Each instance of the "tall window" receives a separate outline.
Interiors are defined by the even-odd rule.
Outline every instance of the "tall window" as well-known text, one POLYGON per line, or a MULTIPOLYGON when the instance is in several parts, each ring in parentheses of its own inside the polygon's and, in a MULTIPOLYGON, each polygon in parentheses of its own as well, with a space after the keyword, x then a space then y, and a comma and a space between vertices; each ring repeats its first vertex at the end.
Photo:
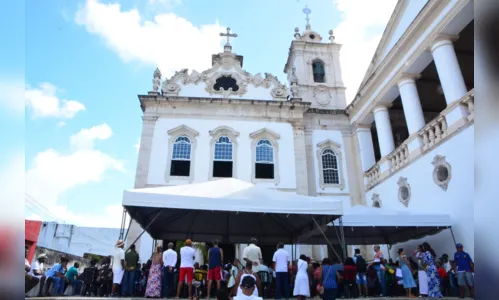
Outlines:
POLYGON ((256 146, 255 175, 255 179, 274 179, 274 148, 271 142, 267 139, 259 140, 256 146))
POLYGON ((323 62, 319 60, 314 60, 312 64, 312 65, 313 76, 314 82, 318 82, 321 83, 325 82, 325 70, 323 62))
POLYGON ((338 163, 337 157, 334 151, 333 150, 328 148, 329 149, 324 149, 322 153, 322 169, 324 181, 324 184, 339 184, 339 180, 338 163))
POLYGON ((225 136, 220 136, 215 145, 214 152, 213 173, 213 177, 233 177, 233 146, 232 142, 229 137, 225 136))
POLYGON ((175 139, 175 141, 173 145, 171 163, 170 176, 184 176, 188 177, 190 175, 191 155, 191 151, 192 147, 190 139, 186 136, 180 136, 175 139))

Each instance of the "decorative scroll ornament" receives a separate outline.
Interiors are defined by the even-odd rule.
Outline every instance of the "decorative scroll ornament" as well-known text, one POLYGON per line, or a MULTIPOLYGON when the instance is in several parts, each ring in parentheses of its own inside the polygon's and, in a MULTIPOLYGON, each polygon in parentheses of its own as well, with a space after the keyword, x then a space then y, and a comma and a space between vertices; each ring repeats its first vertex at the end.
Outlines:
POLYGON ((331 98, 332 98, 328 87, 324 85, 320 85, 316 87, 315 87, 313 91, 313 96, 317 103, 322 106, 326 106, 331 102, 331 98))
POLYGON ((397 183, 399 187, 398 197, 400 202, 405 206, 408 207, 411 196, 411 188, 407 181, 407 177, 400 177, 397 183))
POLYGON ((451 179, 452 171, 451 165, 447 162, 445 156, 437 155, 436 155, 432 162, 433 166, 434 166, 433 177, 435 183, 439 186, 445 191, 447 190, 448 186, 449 183, 451 179))

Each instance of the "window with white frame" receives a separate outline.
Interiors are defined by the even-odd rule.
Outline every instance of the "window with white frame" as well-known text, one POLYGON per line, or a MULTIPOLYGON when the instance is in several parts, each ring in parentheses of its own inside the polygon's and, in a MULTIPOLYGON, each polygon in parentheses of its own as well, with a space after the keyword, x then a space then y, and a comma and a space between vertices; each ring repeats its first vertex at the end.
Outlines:
POLYGON ((183 179, 192 182, 194 178, 194 174, 196 138, 199 134, 196 130, 184 125, 182 125, 168 131, 169 139, 168 145, 167 165, 165 173, 165 182, 168 182, 172 179, 183 179))
POLYGON ((252 140, 252 182, 258 182, 262 181, 267 182, 272 182, 277 185, 279 182, 279 160, 278 141, 280 137, 278 134, 266 128, 254 132, 249 135, 252 140))
POLYGON ((257 142, 255 152, 256 156, 255 163, 255 179, 274 179, 274 148, 271 142, 267 139, 262 139, 257 142))
POLYGON ((319 172, 320 181, 319 183, 321 188, 324 189, 328 187, 333 187, 340 188, 342 191, 344 187, 344 181, 342 168, 342 164, 341 145, 330 140, 327 140, 318 144, 317 145, 317 161, 319 172))
POLYGON ((339 184, 339 180, 338 163, 337 157, 335 153, 332 149, 327 148, 322 151, 322 169, 324 181, 324 184, 339 184))
POLYGON ((227 136, 220 136, 215 144, 214 148, 213 167, 213 172, 212 176, 215 177, 224 178, 229 177, 229 178, 233 176, 233 145, 231 139, 227 136))
POLYGON ((192 147, 190 139, 186 136, 180 136, 175 139, 173 146, 171 161, 170 176, 184 176, 188 177, 190 173, 191 155, 191 151, 192 147))

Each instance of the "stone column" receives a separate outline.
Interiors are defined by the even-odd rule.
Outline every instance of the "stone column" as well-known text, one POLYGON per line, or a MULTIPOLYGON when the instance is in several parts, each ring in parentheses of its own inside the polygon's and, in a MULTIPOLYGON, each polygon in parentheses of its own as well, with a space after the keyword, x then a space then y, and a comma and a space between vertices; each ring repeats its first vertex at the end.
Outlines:
POLYGON ((413 134, 421 129, 425 126, 425 121, 423 112, 420 100, 418 93, 416 84, 416 80, 420 78, 420 74, 404 74, 398 83, 399 91, 403 106, 403 109, 408 129, 409 135, 413 134))
MULTIPOLYGON (((292 122, 293 130, 294 150, 295 158, 296 190, 297 194, 308 195, 308 184, 306 150, 306 145, 304 125, 302 121, 292 122)), ((286 164, 283 161, 281 165, 286 164)))
MULTIPOLYGON (((157 116, 142 116, 143 125, 141 138, 136 171, 134 188, 144 188, 146 187, 149 168, 151 152, 152 148, 152 143, 154 132, 155 125, 158 118, 157 116)), ((143 230, 137 222, 132 221, 128 230, 127 243, 127 247, 140 235, 143 230)), ((135 243, 137 252, 140 252, 140 244, 141 238, 135 243)))
POLYGON ((312 130, 305 130, 306 153, 307 164, 308 192, 308 196, 317 196, 316 173, 315 168, 315 161, 314 157, 315 152, 315 148, 313 144, 312 134, 312 130))
MULTIPOLYGON (((467 93, 467 89, 464 80, 452 42, 457 38, 454 36, 449 36, 443 35, 436 38, 431 47, 431 50, 447 105, 459 100, 467 93)), ((468 112, 465 106, 458 106, 458 107, 446 115, 447 126, 450 127, 467 116, 468 112)))
POLYGON ((457 37, 444 35, 438 37, 433 43, 431 50, 445 98, 448 105, 464 96, 467 92, 467 90, 453 45, 453 41, 457 37))
POLYGON ((362 171, 364 172, 371 168, 376 162, 375 159, 374 148, 371 131, 369 125, 358 124, 356 128, 357 141, 358 141, 362 171))
POLYGON ((373 114, 374 112, 375 121, 380 149, 381 157, 385 157, 393 151, 394 151, 395 147, 393 136, 388 109, 386 106, 379 106, 374 109, 373 114))

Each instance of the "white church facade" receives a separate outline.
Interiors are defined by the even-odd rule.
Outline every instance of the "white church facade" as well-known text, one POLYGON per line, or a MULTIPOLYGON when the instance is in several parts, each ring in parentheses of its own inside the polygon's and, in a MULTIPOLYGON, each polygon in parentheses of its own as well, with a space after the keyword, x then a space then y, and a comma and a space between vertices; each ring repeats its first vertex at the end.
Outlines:
MULTIPOLYGON (((468 0, 399 0, 354 100, 346 99, 340 64, 341 46, 330 31, 328 37, 323 37, 308 24, 303 32, 296 28, 287 60, 283 58, 287 82, 283 83, 269 73, 250 74, 243 69, 243 57, 234 52, 228 38, 235 36, 227 31, 227 42, 222 53, 212 55, 212 69, 198 71, 184 69, 165 79, 158 68, 154 73, 152 90, 139 98, 143 114, 143 126, 136 175, 135 188, 190 184, 231 177, 285 192, 341 200, 345 208, 359 204, 395 210, 408 210, 427 213, 447 213, 452 217, 455 236, 473 256, 473 141, 474 137, 473 26, 473 2, 468 0)), ((453 241, 449 233, 441 232, 437 236, 424 238, 441 251, 453 254, 453 241)), ((327 252, 324 246, 303 246, 297 251, 320 260, 327 252)), ((134 221, 129 229, 128 240, 133 242, 143 229, 134 221)), ((411 241, 406 247, 413 247, 421 241, 411 241)))

